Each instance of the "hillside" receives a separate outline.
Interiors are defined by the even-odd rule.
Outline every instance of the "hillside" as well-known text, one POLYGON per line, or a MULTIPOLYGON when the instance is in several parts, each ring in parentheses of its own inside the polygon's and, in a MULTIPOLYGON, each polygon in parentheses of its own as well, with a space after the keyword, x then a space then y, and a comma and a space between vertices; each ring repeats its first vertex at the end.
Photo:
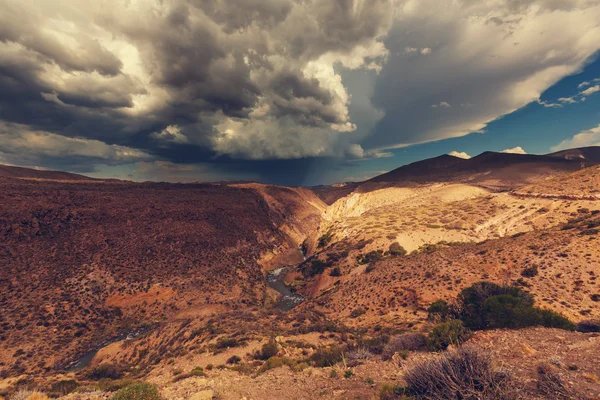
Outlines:
POLYGON ((562 173, 573 172, 582 168, 600 163, 600 159, 592 158, 583 160, 557 155, 538 155, 485 152, 477 156, 469 159, 464 159, 447 155, 412 163, 366 181, 358 189, 359 193, 387 187, 411 187, 419 184, 453 182, 458 182, 476 185, 494 190, 509 190, 523 185, 537 182, 562 173))
POLYGON ((0 360, 4 373, 49 372, 66 366, 84 352, 110 337, 142 325, 163 321, 185 313, 207 313, 239 307, 262 304, 265 287, 262 260, 287 254, 296 257, 296 249, 315 227, 322 202, 309 191, 258 185, 247 187, 219 185, 72 183, 2 178, 0 182, 0 282, 4 289, 0 297, 3 312, 0 316, 0 360))
POLYGON ((94 179, 82 175, 59 171, 53 171, 33 169, 13 166, 0 165, 0 177, 5 178, 16 178, 37 179, 52 180, 75 181, 93 180, 94 179))
MULTIPOLYGON (((437 322, 427 313, 432 301, 443 300, 453 305, 462 289, 482 281, 521 288, 532 295, 536 306, 559 313, 575 323, 600 320, 600 245, 599 166, 568 171, 575 164, 561 157, 526 157, 485 153, 472 163, 481 171, 465 177, 464 160, 444 155, 394 175, 408 177, 399 185, 380 180, 368 190, 339 186, 303 189, 251 183, 178 184, 0 178, 0 284, 7 289, 0 294, 0 396, 33 386, 58 396, 64 382, 76 382, 80 390, 61 399, 111 399, 116 390, 136 380, 155 385, 164 400, 255 399, 294 399, 335 398, 402 399, 378 394, 388 386, 406 386, 406 375, 421 364, 452 353, 432 352, 423 347, 385 357, 386 347, 401 333, 430 335, 437 322), (278 299, 285 293, 268 284, 276 274, 302 302, 293 309, 278 308, 278 299), (533 169, 524 180, 515 175, 524 164, 533 169), (437 169, 445 181, 427 182, 437 169)), ((599 397, 598 334, 535 327, 522 330, 495 329, 475 332, 465 345, 483 352, 510 374, 516 395, 510 399, 545 399, 538 389, 538 365, 552 363, 571 398, 599 397)))

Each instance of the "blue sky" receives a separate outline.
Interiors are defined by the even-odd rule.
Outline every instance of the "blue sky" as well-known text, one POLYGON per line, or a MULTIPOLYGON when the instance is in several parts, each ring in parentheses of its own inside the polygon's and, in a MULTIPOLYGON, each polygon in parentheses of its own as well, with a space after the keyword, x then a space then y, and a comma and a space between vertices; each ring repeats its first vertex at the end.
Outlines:
POLYGON ((552 152, 552 148, 566 139, 570 139, 580 132, 597 127, 600 123, 600 92, 595 93, 576 103, 561 103, 558 99, 573 96, 585 88, 577 88, 583 82, 592 82, 600 77, 600 58, 594 55, 581 72, 565 77, 542 94, 539 100, 553 104, 560 104, 562 107, 547 107, 535 101, 518 110, 503 116, 489 123, 483 133, 472 133, 466 136, 442 140, 388 151, 394 153, 392 157, 374 159, 355 162, 347 169, 336 174, 336 180, 348 180, 347 178, 363 179, 382 172, 394 169, 402 165, 456 151, 474 156, 486 151, 500 151, 520 147, 530 154, 546 154, 552 152))

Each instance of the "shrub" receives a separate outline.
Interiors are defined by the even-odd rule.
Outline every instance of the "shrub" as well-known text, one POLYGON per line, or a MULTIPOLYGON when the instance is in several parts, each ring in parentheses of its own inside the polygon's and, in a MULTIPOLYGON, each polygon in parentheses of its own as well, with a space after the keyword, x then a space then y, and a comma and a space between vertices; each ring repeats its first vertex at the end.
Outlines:
POLYGON ((446 322, 436 325, 428 337, 428 347, 434 351, 441 351, 447 349, 449 345, 459 345, 463 343, 471 337, 471 333, 469 329, 465 328, 460 320, 451 320, 446 322))
POLYGON ((160 400, 162 399, 157 389, 156 385, 146 384, 148 383, 138 382, 140 383, 135 383, 128 386, 119 390, 112 396, 111 400, 160 400))
POLYGON ((340 277, 342 275, 341 271, 339 267, 334 267, 336 268, 333 268, 329 275, 333 277, 340 277))
POLYGON ((483 307, 486 300, 492 296, 507 295, 519 298, 519 302, 524 308, 526 305, 533 306, 533 297, 528 293, 517 287, 501 286, 486 281, 476 283, 471 286, 466 288, 461 291, 457 298, 460 310, 460 318, 466 327, 470 329, 478 330, 486 328, 486 316, 483 312, 483 307))
POLYGON ((600 332, 600 320, 584 320, 579 322, 576 326, 576 330, 579 332, 587 333, 600 332))
POLYGON ((14 400, 49 400, 49 397, 42 393, 37 391, 21 390, 16 393, 9 399, 14 400))
POLYGON ((258 357, 262 360, 266 360, 277 355, 279 350, 279 347, 275 340, 270 340, 269 342, 263 345, 260 352, 260 357, 258 357))
POLYGON ((382 356, 383 360, 388 360, 392 358, 394 354, 403 351, 413 351, 420 350, 427 347, 427 339, 424 335, 417 333, 406 333, 394 337, 388 342, 383 351, 382 356))
POLYGON ((393 256, 403 256, 407 254, 407 251, 397 242, 395 242, 389 245, 389 254, 393 256))
POLYGON ((504 400, 516 398, 511 387, 511 377, 506 373, 493 370, 489 356, 477 350, 468 348, 462 348, 455 352, 447 352, 434 359, 420 362, 413 367, 404 377, 407 384, 407 393, 423 399, 461 399, 504 400))
POLYGON ((576 398, 564 385, 555 368, 548 364, 543 363, 537 366, 537 378, 536 385, 539 392, 547 398, 556 399, 572 399, 576 398))
POLYGON ((343 357, 343 353, 344 349, 338 346, 328 348, 322 347, 316 350, 310 357, 311 361, 313 362, 316 367, 325 367, 332 366, 341 361, 343 357))
POLYGON ((235 355, 234 355, 227 359, 226 363, 229 364, 239 364, 241 362, 241 358, 239 356, 235 355))
POLYGON ((110 379, 118 379, 122 377, 123 373, 122 368, 113 364, 109 363, 103 363, 92 369, 88 374, 88 379, 98 380, 107 378, 110 379))
POLYGON ((344 374, 344 378, 346 379, 350 379, 350 378, 355 375, 354 374, 352 370, 346 370, 344 374))
POLYGON ((464 324, 468 328, 476 330, 506 328, 517 329, 532 326, 543 326, 571 330, 575 329, 575 325, 565 317, 553 311, 541 309, 534 307, 534 301, 532 295, 518 287, 510 286, 501 286, 488 282, 480 282, 461 291, 458 297, 460 311, 459 315, 464 324))
POLYGON ((527 278, 531 278, 537 276, 538 274, 538 269, 537 265, 533 265, 533 266, 525 268, 521 273, 522 276, 527 278))
POLYGON ((347 356, 348 360, 369 360, 373 358, 374 357, 373 353, 370 352, 368 348, 363 347, 359 347, 349 352, 348 351, 347 356))
POLYGON ((441 299, 439 299, 430 304, 428 311, 428 319, 435 321, 443 321, 447 320, 450 315, 450 307, 446 301, 441 299))
POLYGON ((51 391, 58 394, 63 396, 68 394, 76 390, 79 386, 78 382, 74 380, 70 379, 71 380, 61 380, 57 382, 54 383, 51 388, 51 391))
POLYGON ((405 394, 405 390, 403 387, 391 384, 383 384, 379 391, 378 396, 380 400, 394 400, 399 398, 405 394))
POLYGON ((365 309, 361 307, 358 307, 353 310, 350 315, 351 318, 357 318, 362 315, 366 313, 365 309))

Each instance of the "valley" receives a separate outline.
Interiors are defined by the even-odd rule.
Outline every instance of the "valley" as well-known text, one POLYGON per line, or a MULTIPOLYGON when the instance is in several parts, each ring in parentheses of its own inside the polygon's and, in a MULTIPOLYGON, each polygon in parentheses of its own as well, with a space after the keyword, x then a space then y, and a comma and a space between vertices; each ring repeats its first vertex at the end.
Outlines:
POLYGON ((587 148, 544 156, 521 156, 488 152, 467 161, 449 155, 418 162, 365 182, 310 188, 293 188, 253 183, 178 184, 91 180, 72 175, 0 170, 0 283, 5 290, 0 294, 0 391, 9 399, 16 391, 35 387, 64 399, 110 399, 115 391, 135 381, 156 385, 164 399, 392 399, 409 398, 389 387, 405 387, 407 374, 416 366, 447 353, 427 351, 423 347, 384 354, 397 336, 411 334, 429 335, 439 322, 432 317, 430 305, 442 301, 453 306, 464 290, 484 281, 529 292, 538 307, 569 319, 571 330, 537 324, 521 329, 476 329, 465 344, 484 352, 513 375, 519 392, 510 398, 541 399, 536 368, 542 363, 551 363, 569 393, 600 399, 600 335, 592 329, 600 320, 600 160, 596 148, 587 148), (57 384, 72 380, 78 388, 62 393, 57 384))

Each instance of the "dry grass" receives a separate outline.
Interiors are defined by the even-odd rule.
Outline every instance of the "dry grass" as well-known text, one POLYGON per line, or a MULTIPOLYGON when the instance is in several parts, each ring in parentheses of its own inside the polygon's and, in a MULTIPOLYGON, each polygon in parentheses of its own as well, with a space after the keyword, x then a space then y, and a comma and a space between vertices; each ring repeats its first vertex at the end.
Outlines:
POLYGON ((418 363, 404 376, 408 391, 419 399, 429 399, 433 400, 454 399, 505 400, 516 399, 516 393, 511 377, 505 372, 494 369, 489 355, 473 348, 464 347, 454 352, 447 352, 436 358, 418 363))

